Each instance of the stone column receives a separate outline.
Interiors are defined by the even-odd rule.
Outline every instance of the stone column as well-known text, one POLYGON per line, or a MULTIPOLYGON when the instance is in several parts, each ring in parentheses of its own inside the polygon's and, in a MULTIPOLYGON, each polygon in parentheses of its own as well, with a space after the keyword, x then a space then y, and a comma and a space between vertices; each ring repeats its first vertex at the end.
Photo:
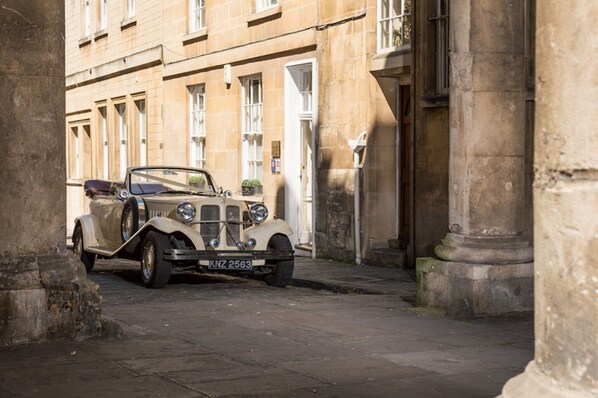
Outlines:
POLYGON ((510 380, 503 389, 503 397, 581 398, 598 396, 598 138, 598 61, 595 56, 598 52, 598 33, 595 23, 598 12, 598 3, 594 0, 579 0, 574 2, 538 1, 536 40, 536 92, 537 114, 535 134, 534 232, 536 290, 535 301, 535 360, 530 363, 524 373, 510 380))
POLYGON ((498 1, 459 0, 450 2, 450 41, 451 45, 450 94, 449 225, 449 232, 434 251, 440 260, 418 259, 418 272, 423 281, 417 294, 421 304, 444 307, 450 313, 462 315, 471 314, 476 315, 531 310, 532 304, 533 248, 524 237, 525 149, 526 120, 525 43, 525 17, 524 0, 498 1))
POLYGON ((39 340, 97 334, 100 330, 100 298, 97 286, 87 279, 84 268, 75 256, 65 248, 65 147, 64 2, 39 0, 0 0, 0 118, 0 256, 0 345, 14 344, 39 340))

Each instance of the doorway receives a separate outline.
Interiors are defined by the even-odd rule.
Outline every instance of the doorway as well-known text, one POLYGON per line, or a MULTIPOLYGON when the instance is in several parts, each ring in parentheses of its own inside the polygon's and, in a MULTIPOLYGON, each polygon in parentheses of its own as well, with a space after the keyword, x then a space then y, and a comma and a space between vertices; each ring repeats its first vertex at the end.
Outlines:
POLYGON ((294 233, 290 237, 298 255, 315 257, 314 226, 315 210, 313 202, 315 191, 314 177, 315 179, 314 154, 317 120, 317 84, 314 60, 290 63, 285 66, 285 131, 284 160, 286 164, 283 168, 285 172, 285 219, 289 224, 294 233))

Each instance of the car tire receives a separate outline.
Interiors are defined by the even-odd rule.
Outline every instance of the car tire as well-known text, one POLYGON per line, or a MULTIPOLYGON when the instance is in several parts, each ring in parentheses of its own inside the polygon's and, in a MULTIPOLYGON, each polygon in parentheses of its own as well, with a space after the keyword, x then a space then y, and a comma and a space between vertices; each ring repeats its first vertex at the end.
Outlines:
POLYGON ((171 271, 171 265, 170 261, 164 260, 163 256, 164 250, 170 248, 170 243, 168 237, 161 233, 154 231, 150 231, 146 236, 142 245, 141 260, 141 274, 143 283, 146 288, 163 288, 168 282, 171 271))
POLYGON ((73 243, 73 251, 84 265, 88 273, 92 271, 95 263, 96 255, 93 253, 88 252, 84 250, 84 244, 82 230, 81 226, 77 225, 74 231, 72 239, 73 243))
MULTIPOLYGON (((274 262, 274 271, 271 273, 264 276, 264 280, 268 285, 278 287, 286 287, 289 283, 291 281, 294 269, 294 260, 283 260, 274 262)), ((272 235, 267 247, 268 250, 277 250, 292 251, 292 246, 290 241, 287 236, 281 234, 272 235)))
POLYGON ((139 209, 136 198, 129 198, 125 203, 123 209, 121 219, 121 237, 123 243, 127 241, 138 231, 139 227, 139 209))

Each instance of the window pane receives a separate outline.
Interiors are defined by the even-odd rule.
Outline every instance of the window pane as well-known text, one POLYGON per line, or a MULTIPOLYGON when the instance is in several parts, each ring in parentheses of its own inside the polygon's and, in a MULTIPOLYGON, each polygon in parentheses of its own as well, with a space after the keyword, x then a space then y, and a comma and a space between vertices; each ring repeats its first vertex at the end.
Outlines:
POLYGON ((380 17, 378 22, 378 40, 380 49, 402 46, 410 44, 411 38, 411 21, 410 16, 412 4, 412 0, 380 0, 379 6, 380 8, 379 13, 380 17))
POLYGON ((262 82, 260 77, 251 77, 243 80, 243 87, 244 91, 243 95, 242 118, 244 124, 243 129, 242 141, 243 145, 242 162, 243 178, 260 178, 263 160, 262 133, 263 127, 262 82))
POLYGON ((411 20, 410 16, 405 16, 403 19, 403 36, 404 34, 403 41, 403 45, 410 44, 411 42, 411 30, 412 32, 411 20))

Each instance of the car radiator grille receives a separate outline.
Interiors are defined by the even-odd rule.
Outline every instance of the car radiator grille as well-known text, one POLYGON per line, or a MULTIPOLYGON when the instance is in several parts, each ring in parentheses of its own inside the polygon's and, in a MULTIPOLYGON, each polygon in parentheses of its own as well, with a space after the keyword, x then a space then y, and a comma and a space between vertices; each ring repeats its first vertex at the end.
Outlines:
POLYGON ((217 205, 205 205, 201 207, 200 213, 201 223, 200 232, 206 245, 212 239, 219 238, 221 242, 226 242, 226 246, 235 246, 240 240, 240 235, 241 225, 239 224, 241 211, 239 206, 228 205, 222 208, 225 213, 225 218, 221 217, 221 207, 217 205), (222 223, 218 222, 224 219, 226 222, 224 229, 222 223), (221 232, 224 236, 219 236, 221 232))
POLYGON ((240 224, 238 223, 240 220, 240 208, 237 206, 226 206, 226 221, 229 222, 231 221, 235 223, 227 223, 228 227, 226 233, 226 243, 229 247, 237 244, 240 240, 240 224))

